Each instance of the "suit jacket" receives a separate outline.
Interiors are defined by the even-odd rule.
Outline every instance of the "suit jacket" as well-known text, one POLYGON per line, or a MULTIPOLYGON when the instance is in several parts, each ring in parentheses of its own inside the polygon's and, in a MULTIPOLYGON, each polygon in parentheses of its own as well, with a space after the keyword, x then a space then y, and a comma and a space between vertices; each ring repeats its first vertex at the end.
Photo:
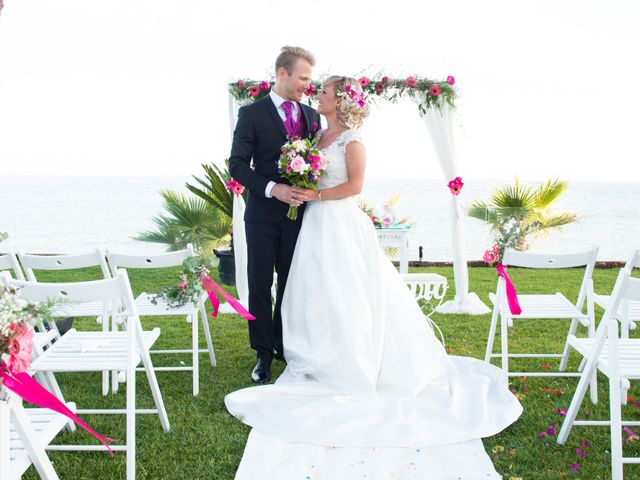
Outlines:
MULTIPOLYGON (((261 223, 273 223, 281 221, 287 215, 288 205, 274 198, 265 197, 265 190, 269 182, 288 183, 277 171, 281 147, 288 141, 285 127, 269 95, 264 98, 240 109, 234 133, 229 165, 230 175, 250 190, 244 219, 248 222, 261 223)), ((316 133, 310 130, 312 126, 318 128, 320 124, 319 114, 309 106, 299 103, 302 113, 301 119, 305 125, 305 134, 311 139, 316 133)), ((299 217, 303 212, 303 207, 299 208, 299 217)))

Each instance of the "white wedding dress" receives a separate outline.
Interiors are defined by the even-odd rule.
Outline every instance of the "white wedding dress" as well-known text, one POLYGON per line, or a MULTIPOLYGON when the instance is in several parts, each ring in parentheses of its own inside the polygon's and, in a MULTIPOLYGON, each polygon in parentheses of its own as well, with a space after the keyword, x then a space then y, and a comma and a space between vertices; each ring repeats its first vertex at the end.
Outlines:
MULTIPOLYGON (((251 434, 237 478, 249 478, 253 473, 250 457, 259 451, 262 458, 270 456, 263 449, 275 449, 276 459, 272 476, 264 474, 260 478, 301 478, 299 469, 312 462, 319 473, 318 456, 333 464, 340 464, 339 457, 356 458, 361 466, 375 459, 374 471, 380 473, 380 468, 400 469, 398 462, 430 474, 429 478, 448 478, 451 474, 464 478, 487 478, 494 471, 479 439, 496 434, 514 422, 521 414, 523 408, 503 383, 500 369, 476 359, 448 355, 401 277, 379 247, 372 222, 352 197, 336 201, 311 202, 307 205, 291 266, 282 307, 284 352, 287 362, 286 370, 274 384, 242 389, 226 396, 225 402, 229 412, 255 429, 251 434), (453 471, 436 475, 438 451, 443 459, 454 459, 453 471), (479 457, 468 466, 474 474, 461 475, 465 462, 458 457, 465 448, 466 458, 479 457), (340 447, 335 451, 323 447, 340 447)), ((345 148, 350 141, 361 141, 358 131, 348 130, 324 150, 328 160, 327 172, 322 178, 321 189, 332 187, 347 181, 345 148)), ((341 477, 334 471, 324 471, 326 478, 361 478, 360 473, 341 477)), ((409 473, 395 478, 427 478, 409 473)))

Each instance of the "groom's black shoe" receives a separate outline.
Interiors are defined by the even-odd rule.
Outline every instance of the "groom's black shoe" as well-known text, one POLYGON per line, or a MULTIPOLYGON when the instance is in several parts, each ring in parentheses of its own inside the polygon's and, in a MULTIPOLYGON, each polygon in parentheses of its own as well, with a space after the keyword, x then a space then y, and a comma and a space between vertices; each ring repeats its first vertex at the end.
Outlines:
POLYGON ((270 374, 271 362, 267 361, 262 358, 259 358, 252 372, 251 376, 254 383, 262 384, 267 383, 270 379, 270 374))

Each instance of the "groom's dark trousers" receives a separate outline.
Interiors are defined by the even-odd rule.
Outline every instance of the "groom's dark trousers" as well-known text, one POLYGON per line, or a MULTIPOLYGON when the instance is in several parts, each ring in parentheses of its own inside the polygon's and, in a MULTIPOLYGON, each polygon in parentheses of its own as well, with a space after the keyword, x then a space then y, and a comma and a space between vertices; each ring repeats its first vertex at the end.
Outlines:
MULTIPOLYGON (((229 166, 231 176, 248 188, 249 193, 245 215, 245 221, 248 256, 249 310, 257 319, 248 322, 251 348, 256 350, 258 357, 271 362, 274 349, 283 354, 282 335, 281 305, 293 254, 305 207, 300 207, 297 221, 291 221, 286 216, 289 206, 273 197, 266 198, 266 188, 269 182, 286 183, 278 174, 277 162, 280 155, 280 148, 288 141, 285 127, 270 97, 266 97, 240 109, 234 134, 229 166), (271 291, 274 268, 278 275, 276 302, 272 308, 271 291)), ((315 133, 310 127, 317 127, 320 121, 317 112, 306 105, 298 104, 302 109, 302 120, 305 124, 305 135, 311 136, 315 133)))

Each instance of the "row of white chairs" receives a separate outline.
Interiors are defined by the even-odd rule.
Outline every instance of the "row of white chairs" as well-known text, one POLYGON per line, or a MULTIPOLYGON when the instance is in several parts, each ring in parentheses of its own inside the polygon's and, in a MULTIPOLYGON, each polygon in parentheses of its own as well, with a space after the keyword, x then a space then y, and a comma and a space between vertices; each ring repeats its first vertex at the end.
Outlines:
POLYGON ((560 291, 553 294, 527 294, 523 284, 516 284, 517 296, 522 311, 519 315, 511 312, 507 299, 506 281, 499 276, 496 292, 489 297, 494 305, 485 354, 486 362, 496 357, 500 358, 505 381, 514 376, 568 376, 581 377, 558 438, 561 445, 566 442, 573 425, 610 426, 612 479, 619 480, 623 479, 623 464, 640 463, 640 458, 623 456, 622 445, 622 428, 626 426, 640 426, 639 421, 621 421, 621 406, 626 404, 631 380, 640 379, 640 338, 629 338, 629 331, 636 329, 636 322, 640 321, 640 279, 631 278, 632 270, 640 267, 640 249, 635 250, 619 273, 616 283, 611 294, 599 294, 594 292, 593 275, 598 249, 594 248, 588 251, 574 254, 554 255, 533 254, 506 250, 502 265, 525 268, 571 268, 582 267, 584 271, 576 303, 572 303, 560 291), (520 320, 551 320, 570 321, 562 353, 510 353, 508 327, 513 326, 520 320), (576 420, 577 413, 589 387, 592 402, 597 403, 597 376, 598 370, 609 378, 610 420, 576 420), (559 372, 523 371, 512 371, 509 367, 510 358, 560 358, 559 372), (576 372, 567 372, 569 355, 572 350, 581 355, 582 361, 576 372), (500 353, 492 353, 498 322, 500 322, 500 353), (604 314, 596 330, 595 304, 604 309, 604 314), (586 328, 586 337, 578 337, 577 332, 578 324, 586 328))
MULTIPOLYGON (((195 255, 193 248, 190 244, 186 249, 180 251, 150 255, 132 255, 109 251, 103 252, 100 248, 88 253, 61 255, 40 255, 10 252, 0 257, 0 270, 12 270, 17 279, 37 282, 36 271, 45 271, 70 270, 91 267, 99 267, 104 279, 113 278, 119 268, 152 269, 181 266, 184 260, 195 255)), ((151 354, 190 354, 192 358, 191 366, 183 365, 156 367, 156 371, 192 371, 192 392, 195 397, 199 392, 199 353, 208 353, 211 365, 215 367, 217 363, 205 306, 207 297, 204 293, 196 305, 186 304, 180 307, 170 308, 160 299, 152 303, 147 292, 142 292, 134 301, 141 317, 151 317, 166 316, 186 318, 187 322, 191 324, 191 340, 189 349, 151 350, 151 354), (199 319, 201 323, 207 345, 207 349, 199 349, 199 319)), ((116 322, 102 322, 103 312, 101 302, 84 302, 82 303, 65 303, 55 308, 53 313, 56 318, 73 317, 96 317, 104 331, 117 329, 120 322, 116 315, 116 322)), ((103 396, 110 392, 109 372, 103 372, 103 396)), ((114 372, 110 389, 115 392, 118 388, 118 375, 114 372)))

